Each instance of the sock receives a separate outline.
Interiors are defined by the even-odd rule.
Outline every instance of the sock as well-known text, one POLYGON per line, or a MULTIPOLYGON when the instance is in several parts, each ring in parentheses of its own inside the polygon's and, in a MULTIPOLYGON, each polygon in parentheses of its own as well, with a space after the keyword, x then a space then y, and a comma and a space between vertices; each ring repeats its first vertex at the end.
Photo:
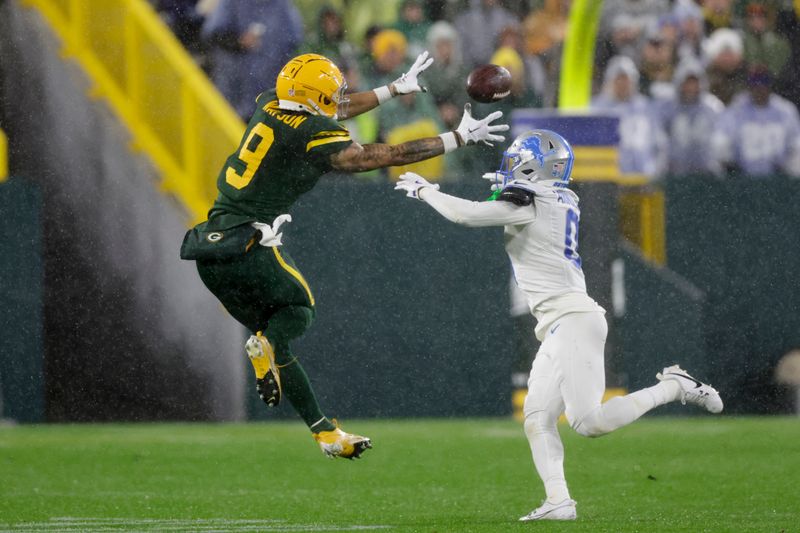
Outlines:
POLYGON ((598 407, 586 416, 574 427, 579 433, 589 436, 599 436, 615 430, 634 421, 650 410, 661 405, 677 400, 680 394, 680 387, 674 380, 667 380, 650 387, 636 391, 625 396, 612 398, 598 407))
POLYGON ((291 353, 289 341, 302 335, 311 324, 313 317, 313 309, 301 306, 288 306, 277 311, 270 318, 265 333, 275 352, 275 361, 278 367, 280 376, 283 396, 289 401, 296 411, 313 432, 330 431, 336 428, 322 412, 319 405, 307 374, 297 358, 291 353))
POLYGON ((328 420, 322 412, 308 377, 304 369, 297 358, 292 355, 287 343, 277 343, 274 347, 277 365, 279 369, 283 396, 289 401, 296 411, 313 432, 328 431, 335 429, 334 425, 328 420))
POLYGON ((563 469, 564 451, 563 445, 554 420, 547 419, 547 415, 543 411, 527 416, 524 426, 531 450, 536 470, 543 482, 545 489, 547 502, 555 504, 570 498, 563 469))

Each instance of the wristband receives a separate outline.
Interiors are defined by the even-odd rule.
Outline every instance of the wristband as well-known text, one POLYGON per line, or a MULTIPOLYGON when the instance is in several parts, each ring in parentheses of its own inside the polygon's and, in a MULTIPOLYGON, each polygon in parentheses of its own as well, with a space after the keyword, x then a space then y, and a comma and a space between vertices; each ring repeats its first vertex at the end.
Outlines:
POLYGON ((392 98, 391 89, 385 85, 374 89, 373 90, 376 96, 380 105, 384 103, 392 98))
POLYGON ((459 147, 458 139, 455 132, 448 132, 439 135, 443 142, 444 146, 444 152, 448 153, 453 151, 459 147))

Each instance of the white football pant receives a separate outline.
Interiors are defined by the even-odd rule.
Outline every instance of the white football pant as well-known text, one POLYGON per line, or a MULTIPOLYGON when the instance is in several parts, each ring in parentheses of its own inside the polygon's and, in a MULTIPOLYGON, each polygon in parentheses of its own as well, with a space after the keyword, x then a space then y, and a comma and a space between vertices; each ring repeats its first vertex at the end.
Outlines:
POLYGON ((581 435, 595 437, 603 435, 632 422, 654 407, 679 399, 680 387, 674 380, 663 381, 654 386, 601 403, 605 388, 604 349, 608 328, 603 312, 580 312, 567 314, 552 324, 534 360, 528 382, 528 392, 524 405, 525 429, 537 471, 545 486, 548 502, 557 503, 569 497, 563 469, 564 449, 556 426, 559 416, 564 412, 571 427, 581 435))

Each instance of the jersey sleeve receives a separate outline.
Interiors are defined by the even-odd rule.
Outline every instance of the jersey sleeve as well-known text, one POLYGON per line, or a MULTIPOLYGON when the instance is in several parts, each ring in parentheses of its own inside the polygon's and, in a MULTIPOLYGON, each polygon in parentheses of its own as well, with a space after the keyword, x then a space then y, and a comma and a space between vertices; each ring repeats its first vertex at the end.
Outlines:
POLYGON ((475 202, 448 195, 431 188, 425 188, 420 191, 420 198, 447 219, 455 223, 471 227, 497 226, 526 224, 534 221, 536 217, 534 208, 530 206, 521 206, 508 202, 475 202))
POLYGON ((347 148, 353 141, 349 132, 345 127, 331 119, 321 119, 321 117, 314 117, 317 118, 310 129, 305 146, 305 151, 307 155, 313 158, 319 158, 331 155, 347 148))

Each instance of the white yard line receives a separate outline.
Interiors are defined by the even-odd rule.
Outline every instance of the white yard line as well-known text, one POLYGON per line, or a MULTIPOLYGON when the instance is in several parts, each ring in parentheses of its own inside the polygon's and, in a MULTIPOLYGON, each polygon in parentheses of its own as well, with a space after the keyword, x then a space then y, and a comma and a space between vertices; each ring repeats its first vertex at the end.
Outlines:
POLYGON ((96 532, 125 531, 130 533, 160 531, 173 531, 234 532, 261 531, 298 532, 337 531, 364 531, 393 528, 388 525, 366 525, 356 524, 343 526, 319 524, 294 524, 282 519, 227 519, 223 518, 201 519, 143 519, 121 518, 63 517, 55 517, 45 521, 10 524, 0 523, 0 532, 14 533, 52 531, 77 532, 96 532))

